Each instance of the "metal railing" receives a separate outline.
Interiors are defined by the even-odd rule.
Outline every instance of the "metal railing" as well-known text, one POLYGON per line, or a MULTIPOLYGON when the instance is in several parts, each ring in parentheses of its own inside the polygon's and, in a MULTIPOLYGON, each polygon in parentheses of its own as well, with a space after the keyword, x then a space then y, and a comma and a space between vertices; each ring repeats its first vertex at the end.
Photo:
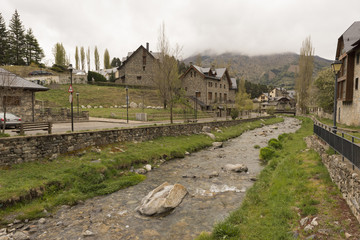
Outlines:
POLYGON ((351 135, 344 132, 337 130, 335 132, 333 128, 321 123, 317 122, 318 123, 314 123, 314 134, 315 134, 326 142, 337 152, 342 155, 344 161, 344 157, 348 159, 353 165, 353 170, 355 166, 360 169, 360 147, 355 141, 359 142, 360 138, 351 135))

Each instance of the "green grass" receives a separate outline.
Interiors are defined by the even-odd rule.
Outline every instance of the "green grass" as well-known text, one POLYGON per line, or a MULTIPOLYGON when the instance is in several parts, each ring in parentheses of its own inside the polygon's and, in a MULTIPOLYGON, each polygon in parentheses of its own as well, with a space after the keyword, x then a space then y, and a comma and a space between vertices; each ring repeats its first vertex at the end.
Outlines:
MULTIPOLYGON (((145 179, 145 176, 129 172, 130 167, 134 166, 136 168, 148 163, 156 166, 160 159, 167 160, 184 157, 186 152, 193 152, 212 145, 212 141, 208 136, 200 134, 188 136, 164 137, 144 142, 126 142, 113 144, 102 147, 101 153, 86 148, 86 152, 80 151, 63 155, 52 161, 46 160, 17 164, 7 168, 0 169, 0 223, 11 222, 14 218, 21 219, 30 219, 44 216, 44 209, 51 211, 60 205, 67 204, 72 205, 82 200, 99 195, 107 194, 138 183, 145 179), (9 198, 17 204, 8 203, 9 198), (33 194, 38 193, 39 197, 33 194)), ((262 123, 271 124, 282 121, 281 117, 250 122, 227 128, 222 128, 223 133, 215 133, 218 142, 238 136, 245 131, 255 128, 260 127, 262 123)))
MULTIPOLYGON (((216 224, 211 234, 203 233, 197 238, 198 240, 223 239, 293 239, 292 230, 297 228, 299 219, 298 213, 303 217, 309 215, 316 215, 319 211, 319 206, 320 201, 331 194, 328 189, 333 186, 326 169, 321 162, 319 155, 312 150, 308 151, 304 151, 306 145, 303 138, 312 134, 312 121, 307 118, 301 118, 303 121, 302 127, 294 134, 284 134, 279 137, 283 149, 274 150, 276 154, 274 154, 267 159, 268 163, 258 177, 258 181, 249 189, 241 206, 233 212, 223 221, 216 224), (320 191, 317 184, 324 184, 326 190, 320 191), (312 180, 315 175, 317 180, 312 180)), ((335 196, 340 193, 335 189, 335 196)))

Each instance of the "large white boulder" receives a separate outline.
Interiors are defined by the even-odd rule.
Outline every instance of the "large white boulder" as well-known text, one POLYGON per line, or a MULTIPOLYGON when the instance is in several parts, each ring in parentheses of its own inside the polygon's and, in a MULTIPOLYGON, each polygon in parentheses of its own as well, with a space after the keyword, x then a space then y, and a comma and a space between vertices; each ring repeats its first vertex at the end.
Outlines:
POLYGON ((226 171, 242 172, 246 172, 248 171, 248 167, 243 164, 226 164, 222 169, 226 171))
POLYGON ((165 182, 150 192, 142 200, 140 206, 137 207, 136 210, 143 215, 151 216, 166 213, 172 210, 180 204, 187 193, 186 189, 183 185, 179 184, 171 185, 165 182))

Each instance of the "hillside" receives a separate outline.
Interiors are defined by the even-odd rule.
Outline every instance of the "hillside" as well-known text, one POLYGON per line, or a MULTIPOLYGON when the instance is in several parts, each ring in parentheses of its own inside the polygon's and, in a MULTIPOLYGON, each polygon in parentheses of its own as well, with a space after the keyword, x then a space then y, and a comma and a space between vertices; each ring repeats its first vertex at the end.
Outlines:
MULTIPOLYGON (((293 89, 295 84, 295 79, 299 57, 299 55, 294 53, 289 53, 255 56, 250 56, 239 54, 229 53, 225 53, 219 55, 195 55, 184 60, 186 64, 193 62, 194 64, 198 64, 201 56, 201 62, 202 66, 210 66, 214 64, 218 67, 229 67, 231 75, 240 78, 244 77, 248 81, 256 83, 261 83, 280 87, 284 87, 289 89, 293 89)), ((322 68, 330 66, 331 61, 315 56, 314 61, 314 76, 322 68)))

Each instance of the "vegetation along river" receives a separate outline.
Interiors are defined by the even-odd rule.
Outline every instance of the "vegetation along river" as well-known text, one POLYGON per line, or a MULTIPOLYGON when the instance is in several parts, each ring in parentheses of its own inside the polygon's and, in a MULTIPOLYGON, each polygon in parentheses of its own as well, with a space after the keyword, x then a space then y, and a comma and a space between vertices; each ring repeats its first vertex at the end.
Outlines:
POLYGON ((259 149, 254 148, 255 144, 265 148, 269 139, 274 138, 283 133, 295 132, 300 126, 300 122, 293 118, 285 118, 284 122, 245 132, 239 137, 224 142, 223 148, 209 148, 189 155, 182 159, 178 159, 167 162, 147 173, 147 179, 138 185, 124 189, 109 195, 97 197, 87 200, 83 203, 72 207, 62 206, 53 217, 46 219, 45 223, 39 225, 37 231, 31 235, 31 239, 137 239, 192 239, 203 231, 211 231, 214 224, 223 219, 232 211, 239 207, 247 191, 251 187, 262 168, 259 161, 259 149), (172 184, 179 183, 186 187, 189 192, 178 207, 167 216, 159 217, 146 217, 137 213, 135 209, 149 192, 164 182, 172 184), (238 163, 245 164, 248 168, 248 173, 227 172, 222 170, 225 164, 236 164, 238 163))

